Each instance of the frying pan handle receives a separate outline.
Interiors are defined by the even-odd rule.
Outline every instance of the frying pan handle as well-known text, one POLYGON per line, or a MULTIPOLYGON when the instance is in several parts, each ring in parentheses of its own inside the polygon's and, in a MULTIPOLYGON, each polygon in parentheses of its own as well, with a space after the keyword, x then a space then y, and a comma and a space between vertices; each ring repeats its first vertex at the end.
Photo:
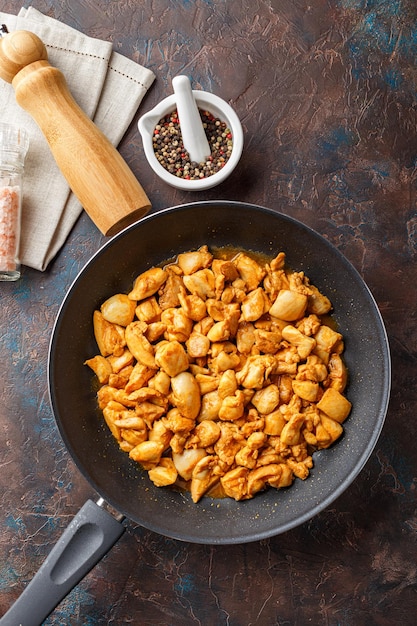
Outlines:
POLYGON ((124 532, 124 526, 110 514, 92 501, 88 500, 73 519, 37 573, 18 599, 0 621, 0 626, 40 626, 46 618, 58 604, 101 559, 105 555, 124 532))

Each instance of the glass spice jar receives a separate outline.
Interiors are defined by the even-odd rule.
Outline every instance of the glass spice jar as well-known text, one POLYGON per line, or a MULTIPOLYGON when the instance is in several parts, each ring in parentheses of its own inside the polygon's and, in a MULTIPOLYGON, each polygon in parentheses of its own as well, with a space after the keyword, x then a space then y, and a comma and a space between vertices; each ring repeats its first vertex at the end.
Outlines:
POLYGON ((20 277, 20 267, 19 254, 23 177, 24 163, 29 144, 28 133, 14 124, 0 123, 0 281, 14 281, 20 277))

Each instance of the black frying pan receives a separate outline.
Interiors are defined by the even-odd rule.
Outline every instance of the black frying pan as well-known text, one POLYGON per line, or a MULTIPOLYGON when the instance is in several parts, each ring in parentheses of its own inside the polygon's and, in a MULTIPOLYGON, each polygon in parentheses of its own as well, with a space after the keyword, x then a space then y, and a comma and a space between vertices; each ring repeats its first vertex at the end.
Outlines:
MULTIPOLYGON (((96 253, 76 278, 60 309, 51 340, 49 359, 49 385, 52 407, 60 433, 77 466, 105 502, 126 517, 157 533, 185 541, 208 544, 229 544, 255 541, 287 531, 303 523, 330 505, 355 479, 373 450, 384 422, 390 392, 390 355, 384 326, 374 299, 358 273, 340 252, 321 236, 295 220, 269 209, 237 202, 215 201, 187 204, 150 215, 113 238, 96 253), (349 373, 348 396, 353 405, 343 436, 332 448, 314 453, 314 467, 307 481, 298 480, 287 490, 269 490, 244 503, 222 498, 214 503, 206 497, 194 505, 189 494, 153 486, 145 473, 121 451, 97 412, 92 372, 82 363, 97 352, 92 329, 92 313, 110 294, 129 291, 135 277, 146 269, 203 244, 219 247, 229 245, 274 256, 279 250, 286 253, 288 265, 295 270, 304 271, 314 284, 331 299, 337 324, 345 339, 345 358, 349 373)), ((100 506, 88 501, 28 588, 1 623, 26 625, 40 623, 66 594, 105 553, 123 531, 123 525, 100 506), (37 593, 36 604, 29 596, 37 593), (34 616, 34 603, 40 608, 34 616)))

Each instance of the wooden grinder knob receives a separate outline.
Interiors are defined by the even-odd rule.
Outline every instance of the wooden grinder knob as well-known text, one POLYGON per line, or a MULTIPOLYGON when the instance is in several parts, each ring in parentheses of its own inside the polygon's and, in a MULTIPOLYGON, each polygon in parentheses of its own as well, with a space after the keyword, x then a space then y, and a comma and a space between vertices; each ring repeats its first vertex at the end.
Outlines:
POLYGON ((118 151, 90 119, 73 99, 62 72, 48 63, 46 47, 38 36, 28 31, 15 31, 0 39, 0 77, 13 85, 17 103, 31 115, 42 131, 57 163, 72 190, 86 211, 103 234, 112 235, 142 217, 152 206, 140 184, 118 151))

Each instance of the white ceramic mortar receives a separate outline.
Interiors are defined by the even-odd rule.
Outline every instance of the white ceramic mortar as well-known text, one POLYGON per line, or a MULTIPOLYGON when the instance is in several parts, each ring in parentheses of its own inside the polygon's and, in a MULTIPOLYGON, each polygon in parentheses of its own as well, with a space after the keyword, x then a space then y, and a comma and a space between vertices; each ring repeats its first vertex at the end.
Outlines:
POLYGON ((167 171, 159 162, 155 155, 152 139, 155 127, 161 119, 176 109, 176 95, 172 94, 163 100, 149 112, 145 114, 139 119, 138 126, 142 139, 145 155, 150 165, 156 174, 169 185, 187 191, 200 191, 216 186, 225 180, 235 168, 240 159, 243 148, 243 130, 239 119, 235 112, 229 104, 217 96, 209 92, 192 90, 198 108, 209 112, 226 123, 232 133, 233 147, 231 155, 223 168, 214 174, 198 180, 189 180, 178 177, 167 171))

